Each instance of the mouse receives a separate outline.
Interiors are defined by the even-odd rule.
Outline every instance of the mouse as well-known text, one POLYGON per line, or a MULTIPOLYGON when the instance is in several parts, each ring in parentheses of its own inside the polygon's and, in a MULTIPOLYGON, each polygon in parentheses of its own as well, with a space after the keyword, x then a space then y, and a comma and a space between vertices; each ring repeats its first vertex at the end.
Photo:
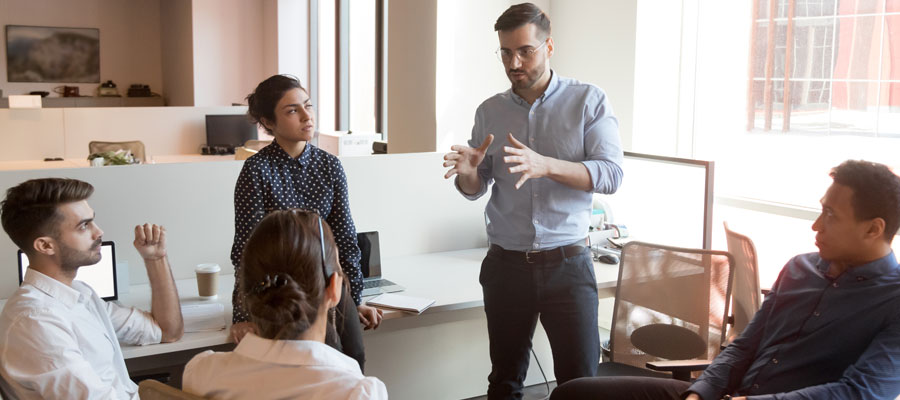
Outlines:
POLYGON ((598 261, 599 261, 606 264, 618 264, 620 259, 616 256, 611 254, 603 254, 598 257, 598 261))

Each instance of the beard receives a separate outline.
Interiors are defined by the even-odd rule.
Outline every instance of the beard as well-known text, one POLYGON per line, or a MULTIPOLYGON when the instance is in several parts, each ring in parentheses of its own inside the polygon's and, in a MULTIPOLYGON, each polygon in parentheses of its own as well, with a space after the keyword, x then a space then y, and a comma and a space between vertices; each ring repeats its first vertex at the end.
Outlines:
POLYGON ((76 271, 79 267, 91 265, 95 264, 100 261, 101 257, 100 251, 94 254, 94 250, 98 248, 102 243, 102 239, 97 239, 88 251, 80 251, 72 248, 59 241, 60 251, 61 269, 64 271, 76 271))
POLYGON ((522 68, 516 69, 507 69, 507 76, 511 83, 514 89, 527 89, 533 87, 540 78, 545 73, 545 67, 542 62, 538 62, 531 70, 522 68), (522 73, 525 75, 525 79, 521 80, 515 80, 512 76, 513 73, 522 73))

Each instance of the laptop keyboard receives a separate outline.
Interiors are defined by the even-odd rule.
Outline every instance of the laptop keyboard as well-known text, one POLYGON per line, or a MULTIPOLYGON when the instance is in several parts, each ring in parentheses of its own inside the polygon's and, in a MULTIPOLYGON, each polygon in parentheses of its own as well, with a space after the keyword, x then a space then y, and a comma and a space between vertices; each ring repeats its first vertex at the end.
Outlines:
POLYGON ((385 279, 376 279, 378 280, 364 281, 364 289, 374 288, 395 285, 395 283, 385 279))

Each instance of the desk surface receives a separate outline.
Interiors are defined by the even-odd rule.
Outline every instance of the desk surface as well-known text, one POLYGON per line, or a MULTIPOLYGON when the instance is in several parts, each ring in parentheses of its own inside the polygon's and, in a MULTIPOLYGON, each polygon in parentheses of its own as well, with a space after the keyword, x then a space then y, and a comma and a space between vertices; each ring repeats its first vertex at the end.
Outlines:
MULTIPOLYGON (((483 307, 483 295, 478 280, 481 263, 487 248, 472 249, 389 258, 383 261, 383 272, 385 277, 405 287, 404 295, 435 299, 435 303, 422 314, 430 314, 466 310, 483 307)), ((219 276, 219 287, 218 298, 210 301, 221 302, 225 307, 226 330, 186 333, 178 342, 143 346, 122 346, 123 354, 126 359, 214 346, 230 342, 228 331, 231 321, 231 301, 234 277, 228 274, 219 276)), ((148 284, 130 286, 127 293, 120 293, 120 304, 148 309, 150 305, 150 288, 148 284)), ((596 263, 594 267, 599 289, 615 288, 618 276, 618 266, 596 263)), ((176 284, 182 304, 203 302, 197 295, 196 279, 176 280, 176 284)), ((417 314, 385 310, 384 317, 386 321, 398 318, 413 317, 417 314)))
MULTIPOLYGON (((54 161, 30 160, 0 161, 0 171, 25 170, 56 169, 81 168, 90 167, 90 163, 86 158, 80 159, 67 158, 62 160, 54 161)), ((178 154, 176 155, 158 155, 150 157, 148 164, 182 163, 195 162, 224 161, 235 161, 234 155, 211 155, 189 154, 178 154)))

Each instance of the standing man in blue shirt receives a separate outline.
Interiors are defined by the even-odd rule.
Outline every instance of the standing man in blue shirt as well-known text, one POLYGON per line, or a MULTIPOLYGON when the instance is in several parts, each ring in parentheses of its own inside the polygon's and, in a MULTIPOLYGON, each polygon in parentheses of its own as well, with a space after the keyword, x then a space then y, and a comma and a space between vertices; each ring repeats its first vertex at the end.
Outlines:
POLYGON ((557 388, 550 399, 687 399, 691 400, 746 399, 875 399, 894 400, 900 393, 900 267, 890 246, 900 226, 900 178, 884 165, 861 161, 846 161, 831 172, 834 181, 821 200, 822 212, 812 226, 819 252, 796 256, 787 263, 761 307, 739 338, 726 348, 694 383, 658 378, 587 378, 574 380, 557 388))
POLYGON ((483 262, 479 280, 483 288, 492 364, 488 392, 489 399, 517 399, 522 397, 523 382, 527 371, 531 341, 539 317, 546 332, 553 351, 554 371, 558 382, 595 374, 600 353, 597 323, 598 296, 587 236, 593 192, 614 193, 622 179, 622 152, 616 120, 604 92, 595 86, 559 76, 549 68, 554 49, 548 17, 532 3, 511 6, 497 19, 494 29, 498 32, 500 47, 497 52, 512 85, 511 89, 493 96, 482 103, 477 110, 469 146, 452 146, 443 165, 450 168, 445 177, 457 176, 455 183, 459 191, 470 200, 480 198, 491 186, 491 196, 486 209, 488 219, 487 232, 492 246, 483 262), (492 145, 495 134, 504 135, 504 144, 492 145))

